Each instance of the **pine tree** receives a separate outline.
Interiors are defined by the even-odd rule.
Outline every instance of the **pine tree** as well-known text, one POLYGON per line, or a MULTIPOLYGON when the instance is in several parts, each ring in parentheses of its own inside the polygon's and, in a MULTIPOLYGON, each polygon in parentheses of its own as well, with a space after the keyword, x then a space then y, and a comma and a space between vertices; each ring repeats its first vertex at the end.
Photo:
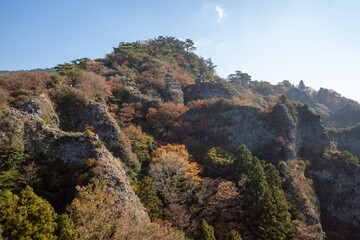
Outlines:
POLYGON ((301 90, 305 90, 306 88, 306 87, 303 80, 302 79, 299 83, 298 88, 301 90))
POLYGON ((212 226, 208 224, 205 220, 203 220, 199 230, 198 236, 197 236, 196 240, 215 240, 214 230, 212 226))

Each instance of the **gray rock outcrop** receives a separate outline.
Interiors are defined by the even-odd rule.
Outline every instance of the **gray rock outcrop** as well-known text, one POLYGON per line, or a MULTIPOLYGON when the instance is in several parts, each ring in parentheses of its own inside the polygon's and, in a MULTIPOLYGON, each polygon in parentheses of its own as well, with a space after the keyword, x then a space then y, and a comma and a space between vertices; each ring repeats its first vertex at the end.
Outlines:
MULTIPOLYGON (((95 158, 97 165, 94 174, 101 179, 106 180, 108 188, 118 204, 122 204, 124 200, 128 202, 134 222, 150 221, 148 216, 138 198, 129 183, 121 159, 114 157, 110 151, 104 146, 99 146, 95 143, 100 139, 96 133, 91 139, 82 132, 63 132, 56 124, 56 115, 52 116, 55 120, 51 122, 45 121, 42 116, 45 114, 55 113, 50 103, 47 99, 34 99, 25 104, 22 109, 25 111, 20 111, 13 109, 0 111, 0 148, 5 145, 15 147, 23 145, 25 142, 27 148, 33 156, 40 153, 46 154, 46 161, 62 160, 66 164, 76 163, 83 166, 89 158, 95 158)), ((107 116, 107 111, 102 104, 93 103, 89 105, 87 115, 83 115, 83 121, 87 120, 97 127, 99 132, 105 139, 110 139, 110 135, 106 138, 106 134, 114 134, 114 138, 121 141, 120 131, 114 124, 113 119, 107 116), (106 130, 104 124, 108 127, 106 130)), ((125 154, 131 154, 131 149, 122 151, 125 154)), ((84 112, 79 112, 76 114, 84 114, 84 112)), ((119 147, 126 144, 122 142, 119 147)), ((84 123, 79 120, 79 124, 84 123)), ((110 145, 113 142, 109 141, 110 145)))
POLYGON ((360 123, 350 128, 336 129, 330 129, 328 132, 331 139, 336 146, 337 150, 343 151, 346 150, 350 152, 360 158, 360 123))
MULTIPOLYGON (((296 159, 300 156, 300 152, 305 149, 317 154, 321 154, 325 148, 330 148, 330 141, 320 120, 320 117, 303 107, 292 113, 290 111, 290 106, 283 104, 278 104, 269 112, 261 112, 259 108, 234 105, 230 107, 219 106, 218 109, 222 109, 221 111, 201 110, 197 114, 203 114, 211 123, 211 132, 215 134, 223 134, 233 149, 245 144, 250 150, 254 150, 266 147, 280 142, 283 154, 285 160, 296 159)), ((196 114, 189 113, 189 117, 190 121, 195 119, 196 114)))
POLYGON ((321 212, 323 223, 325 230, 328 228, 334 231, 342 231, 345 229, 355 235, 350 239, 360 239, 360 231, 358 227, 360 220, 360 166, 357 164, 353 164, 347 163, 341 159, 339 155, 335 154, 331 159, 327 159, 320 162, 313 163, 307 173, 308 175, 312 176, 315 186, 315 191, 320 203, 321 212))
POLYGON ((191 101, 202 99, 210 99, 214 98, 223 99, 232 99, 232 95, 231 94, 224 83, 222 82, 217 83, 213 82, 206 82, 202 83, 200 82, 196 82, 196 84, 192 84, 185 87, 184 92, 185 103, 191 101))

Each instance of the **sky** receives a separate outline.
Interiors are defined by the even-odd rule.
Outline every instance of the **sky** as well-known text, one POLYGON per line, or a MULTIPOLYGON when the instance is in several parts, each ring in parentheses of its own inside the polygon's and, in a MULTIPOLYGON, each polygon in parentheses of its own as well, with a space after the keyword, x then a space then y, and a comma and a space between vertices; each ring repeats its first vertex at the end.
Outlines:
POLYGON ((302 80, 309 86, 317 90, 321 87, 333 89, 346 97, 360 101, 360 31, 360 1, 356 0, 221 0, 215 1, 197 0, 67 0, 0 0, 0 70, 18 70, 50 67, 79 58, 87 57, 93 59, 105 57, 120 42, 130 42, 155 38, 159 36, 171 36, 181 39, 192 39, 197 47, 196 53, 205 58, 210 58, 218 66, 216 70, 218 75, 224 78, 238 70, 250 74, 253 80, 268 81, 275 84, 284 80, 297 84, 302 80))

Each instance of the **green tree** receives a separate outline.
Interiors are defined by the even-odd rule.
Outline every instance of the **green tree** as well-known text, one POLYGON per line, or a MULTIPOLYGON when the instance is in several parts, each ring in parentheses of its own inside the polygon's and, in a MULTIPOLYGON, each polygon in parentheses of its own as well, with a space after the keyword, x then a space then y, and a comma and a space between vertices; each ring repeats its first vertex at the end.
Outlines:
POLYGON ((282 94, 279 98, 279 102, 284 103, 286 103, 288 100, 287 96, 284 94, 282 94))
POLYGON ((301 90, 305 90, 306 88, 306 87, 303 80, 302 79, 299 83, 298 88, 301 90))
POLYGON ((58 216, 56 222, 57 220, 58 226, 56 232, 57 237, 58 235, 58 240, 64 240, 79 239, 77 231, 75 230, 75 226, 73 222, 70 220, 68 215, 67 214, 63 214, 58 216))
POLYGON ((58 73, 52 73, 50 79, 51 77, 51 81, 49 83, 48 81, 47 88, 56 88, 61 84, 63 80, 60 74, 58 73))
POLYGON ((203 220, 201 225, 199 229, 198 235, 196 239, 197 240, 215 240, 214 230, 212 226, 208 224, 205 220, 203 220))
POLYGON ((216 176, 228 176, 231 169, 231 167, 235 159, 235 156, 231 153, 219 147, 212 147, 208 152, 205 157, 205 164, 204 164, 207 170, 211 175, 216 176))
POLYGON ((137 127, 131 125, 124 129, 125 134, 130 138, 132 150, 136 154, 141 163, 147 162, 147 164, 150 160, 150 153, 151 151, 154 147, 154 138, 151 136, 142 131, 141 127, 137 126, 137 127))
POLYGON ((294 86, 289 82, 291 81, 285 80, 284 80, 279 84, 282 86, 286 87, 286 88, 290 89, 294 86))
POLYGON ((17 148, 5 148, 0 150, 0 189, 3 189, 14 190, 16 187, 18 179, 20 175, 20 171, 19 171, 24 162, 30 157, 24 148, 25 147, 19 147, 17 148))
POLYGON ((226 240, 242 240, 241 236, 239 232, 235 230, 233 230, 227 235, 226 240))
POLYGON ((20 194, 20 196, 15 195, 9 190, 4 190, 0 196, 0 224, 2 227, 2 236, 6 239, 78 239, 77 234, 74 230, 73 226, 66 217, 61 217, 59 218, 55 211, 49 203, 34 193, 31 187, 27 186, 20 194), (55 233, 60 232, 59 236, 55 233))
POLYGON ((269 163, 268 164, 264 164, 263 166, 264 172, 265 170, 266 180, 267 182, 270 187, 276 187, 281 188, 282 182, 281 178, 279 174, 279 172, 273 164, 269 163))
POLYGON ((247 174, 249 171, 253 166, 254 157, 253 156, 251 152, 246 146, 247 145, 243 144, 236 150, 235 155, 236 159, 234 160, 233 167, 233 176, 234 180, 239 180, 241 174, 247 174))
POLYGON ((134 188, 135 192, 139 197, 141 202, 150 216, 152 220, 162 217, 162 210, 163 204, 161 200, 157 197, 156 193, 156 189, 152 179, 148 176, 146 176, 137 184, 136 184, 134 188))
POLYGON ((282 239, 294 239, 294 228, 291 222, 291 216, 289 212, 289 207, 284 195, 284 193, 278 186, 274 186, 276 182, 275 180, 272 187, 267 181, 267 176, 259 160, 255 159, 254 167, 249 171, 246 187, 244 204, 246 211, 246 217, 247 223, 252 233, 257 237, 261 239, 275 240, 282 239))
POLYGON ((356 164, 359 163, 359 159, 356 157, 355 157, 349 152, 345 150, 340 153, 340 158, 348 163, 356 164))
POLYGON ((192 40, 188 39, 185 40, 185 44, 184 46, 186 51, 191 52, 196 50, 196 46, 195 48, 194 43, 192 40))

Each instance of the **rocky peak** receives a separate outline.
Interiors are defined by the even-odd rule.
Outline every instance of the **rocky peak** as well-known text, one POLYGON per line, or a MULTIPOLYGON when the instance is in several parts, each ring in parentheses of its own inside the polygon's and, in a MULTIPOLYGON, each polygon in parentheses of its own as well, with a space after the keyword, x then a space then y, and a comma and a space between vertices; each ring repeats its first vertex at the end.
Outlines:
POLYGON ((57 115, 52 106, 52 104, 49 99, 44 97, 45 98, 39 98, 33 99, 24 104, 21 108, 22 112, 26 112, 25 113, 38 115, 40 117, 48 124, 53 127, 58 127, 59 125, 59 120, 57 115))
POLYGON ((128 162, 132 156, 131 147, 126 142, 124 133, 123 133, 113 117, 111 115, 105 103, 91 101, 87 106, 81 105, 72 104, 72 108, 64 109, 64 111, 67 111, 66 114, 73 125, 77 130, 84 131, 87 126, 93 126, 100 139, 105 142, 107 147, 112 153, 121 158, 124 162, 128 162))
POLYGON ((295 102, 300 102, 304 104, 306 103, 307 104, 312 108, 315 108, 316 106, 316 104, 308 94, 304 91, 297 88, 291 88, 290 90, 286 92, 286 95, 290 101, 295 102))

